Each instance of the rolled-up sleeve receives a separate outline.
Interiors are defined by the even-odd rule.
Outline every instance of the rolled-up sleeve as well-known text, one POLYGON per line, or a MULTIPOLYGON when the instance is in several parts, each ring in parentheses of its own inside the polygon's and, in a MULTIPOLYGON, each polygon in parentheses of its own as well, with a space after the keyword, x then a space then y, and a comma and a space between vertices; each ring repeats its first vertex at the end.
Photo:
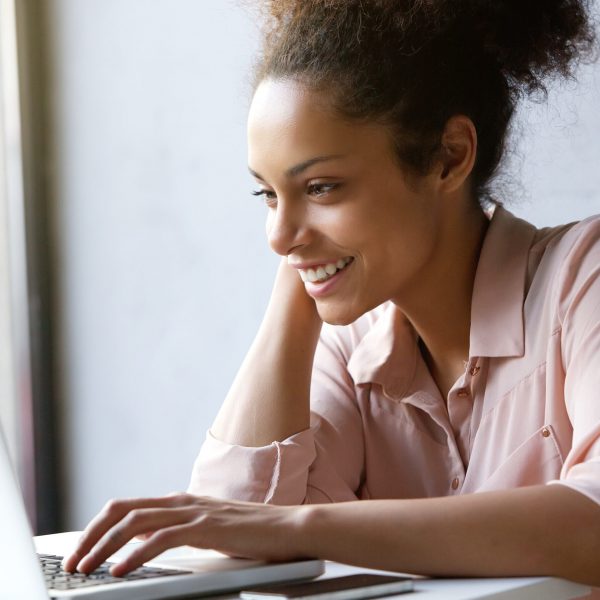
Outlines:
POLYGON ((313 432, 309 428, 280 442, 276 441, 267 446, 257 447, 250 447, 228 444, 215 438, 209 430, 194 466, 189 490, 195 493, 230 499, 237 499, 255 502, 279 504, 295 504, 303 501, 307 487, 308 471, 315 458, 316 453, 313 432))
POLYGON ((349 333, 342 328, 325 325, 316 350, 311 385, 311 423, 310 428, 263 447, 249 447, 229 444, 217 439, 208 431, 193 468, 189 492, 222 498, 284 505, 345 501, 358 499, 356 493, 363 473, 364 447, 361 416, 357 406, 353 382, 347 370, 349 350, 349 333))
POLYGON ((572 446, 565 459, 559 479, 550 483, 569 486, 600 504, 600 219, 593 221, 575 245, 563 269, 566 292, 561 303, 562 350, 565 373, 564 388, 566 407, 573 429, 572 446))

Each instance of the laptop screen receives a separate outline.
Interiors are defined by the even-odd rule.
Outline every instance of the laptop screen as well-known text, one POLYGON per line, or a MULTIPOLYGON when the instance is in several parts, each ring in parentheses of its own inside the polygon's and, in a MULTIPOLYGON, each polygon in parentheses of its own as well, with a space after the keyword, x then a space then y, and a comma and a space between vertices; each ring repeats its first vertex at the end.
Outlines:
POLYGON ((21 495, 9 457, 3 431, 0 425, 0 488, 1 492, 0 519, 0 568, 2 573, 1 596, 17 600, 47 600, 48 596, 34 548, 30 526, 25 511, 21 495))

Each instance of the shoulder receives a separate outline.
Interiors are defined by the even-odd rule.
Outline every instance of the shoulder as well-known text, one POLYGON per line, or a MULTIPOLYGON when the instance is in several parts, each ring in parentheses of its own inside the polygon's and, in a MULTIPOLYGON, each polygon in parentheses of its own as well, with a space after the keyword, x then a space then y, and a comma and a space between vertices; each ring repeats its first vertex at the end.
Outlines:
POLYGON ((546 284, 537 288, 546 288, 553 301, 559 321, 563 321, 571 309, 586 295, 597 296, 600 303, 600 215, 595 215, 578 222, 551 228, 540 229, 537 233, 530 255, 535 272, 533 282, 541 281, 546 284))
POLYGON ((538 230, 531 251, 543 254, 549 253, 553 256, 575 260, 580 259, 588 250, 592 250, 600 244, 600 215, 593 215, 581 221, 553 227, 547 227, 538 230))

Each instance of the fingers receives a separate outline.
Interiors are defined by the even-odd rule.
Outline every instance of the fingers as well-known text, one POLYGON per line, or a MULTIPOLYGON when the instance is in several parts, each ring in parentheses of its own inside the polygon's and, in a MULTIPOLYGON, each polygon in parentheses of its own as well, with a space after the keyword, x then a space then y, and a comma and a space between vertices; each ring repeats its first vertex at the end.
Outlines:
MULTIPOLYGON (((84 557, 89 554, 91 550, 104 535, 127 515, 135 510, 176 507, 189 503, 190 496, 186 494, 180 494, 157 498, 118 500, 111 500, 103 509, 89 524, 84 531, 74 552, 64 560, 63 568, 68 571, 73 572, 84 557)), ((113 546, 117 549, 131 539, 135 533, 125 540, 127 533, 119 529, 113 539, 113 546)), ((91 561, 84 566, 88 567, 97 561, 91 561)), ((149 527, 144 531, 140 531, 137 533, 145 533, 153 527, 149 527)))
POLYGON ((192 506, 180 508, 135 509, 130 512, 118 523, 112 527, 81 562, 77 566, 77 570, 83 573, 90 573, 136 535, 153 530, 166 528, 186 522, 194 518, 197 513, 197 508, 192 506))
POLYGON ((188 544, 193 539, 195 544, 198 544, 197 536, 193 536, 193 526, 189 523, 185 523, 164 528, 152 535, 147 541, 134 551, 124 560, 111 567, 110 571, 113 576, 120 577, 131 571, 136 569, 168 549, 188 544))

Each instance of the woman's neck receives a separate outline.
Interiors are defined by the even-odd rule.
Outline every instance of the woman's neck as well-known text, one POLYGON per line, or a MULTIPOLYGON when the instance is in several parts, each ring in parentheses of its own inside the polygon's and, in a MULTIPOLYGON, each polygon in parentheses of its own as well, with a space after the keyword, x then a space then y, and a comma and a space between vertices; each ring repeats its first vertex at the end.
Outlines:
POLYGON ((464 372, 464 361, 468 360, 469 352, 472 294, 479 257, 489 221, 482 209, 467 200, 460 203, 464 210, 456 210, 457 206, 448 214, 441 232, 440 244, 433 260, 429 266, 427 275, 422 277, 408 298, 403 298, 396 303, 412 324, 420 338, 421 352, 444 398, 458 377, 464 372))

